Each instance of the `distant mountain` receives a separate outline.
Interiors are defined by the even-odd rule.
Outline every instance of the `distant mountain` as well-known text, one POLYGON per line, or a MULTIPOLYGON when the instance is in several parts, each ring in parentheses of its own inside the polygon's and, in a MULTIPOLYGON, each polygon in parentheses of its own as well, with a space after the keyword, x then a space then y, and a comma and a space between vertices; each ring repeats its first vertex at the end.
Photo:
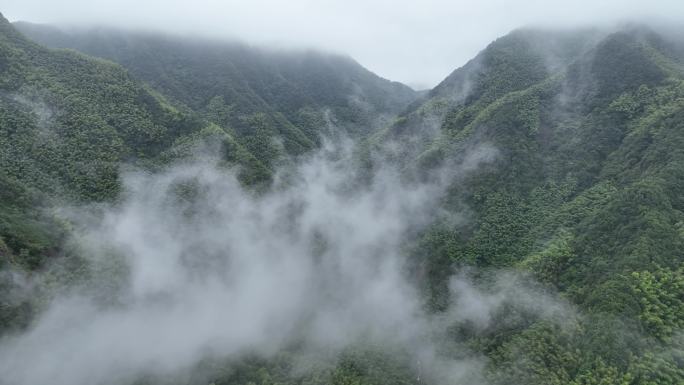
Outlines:
POLYGON ((380 78, 348 57, 311 51, 283 51, 258 48, 236 43, 184 38, 148 33, 136 33, 105 29, 81 30, 60 30, 54 27, 18 22, 16 28, 33 40, 52 48, 69 48, 117 62, 129 70, 133 77, 144 82, 174 102, 199 113, 204 117, 232 133, 264 163, 272 162, 277 148, 261 148, 255 141, 255 136, 263 135, 281 138, 286 154, 299 154, 311 149, 319 143, 322 127, 332 125, 353 136, 366 135, 374 129, 384 125, 417 97, 417 93, 405 85, 380 78))

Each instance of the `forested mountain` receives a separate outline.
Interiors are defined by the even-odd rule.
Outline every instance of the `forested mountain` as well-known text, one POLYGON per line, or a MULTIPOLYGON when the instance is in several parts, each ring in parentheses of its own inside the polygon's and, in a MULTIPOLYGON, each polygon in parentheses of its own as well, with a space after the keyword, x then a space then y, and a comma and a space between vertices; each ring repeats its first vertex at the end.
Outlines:
POLYGON ((347 57, 311 51, 282 51, 251 47, 244 44, 195 39, 188 39, 149 33, 135 33, 104 29, 63 31, 53 27, 26 23, 15 23, 16 27, 29 37, 40 43, 53 48, 69 48, 117 62, 127 68, 134 77, 144 82, 176 103, 198 112, 208 120, 231 132, 264 163, 271 164, 279 151, 289 154, 301 154, 319 145, 321 129, 331 124, 351 135, 364 135, 384 124, 416 98, 417 93, 403 84, 388 81, 377 76, 347 57), (271 143, 266 146, 262 137, 278 137, 282 142, 283 150, 271 143))
MULTIPOLYGON (((111 202, 121 198, 120 167, 133 164, 153 173, 178 159, 192 157, 198 147, 221 144, 219 153, 226 166, 239 165, 242 184, 267 190, 272 173, 289 160, 319 147, 323 136, 347 135, 357 141, 355 164, 370 179, 388 164, 400 167, 403 178, 418 183, 437 172, 448 176, 448 188, 438 203, 440 213, 401 246, 408 260, 408 275, 417 281, 427 314, 454 318, 440 342, 440 354, 483 372, 476 378, 451 377, 446 383, 509 384, 684 384, 684 40, 642 25, 627 25, 616 29, 550 30, 520 29, 498 39, 424 95, 376 76, 349 58, 314 52, 279 52, 230 43, 110 30, 70 31, 26 23, 12 25, 0 17, 0 268, 35 273, 53 259, 71 260, 75 252, 65 243, 72 226, 52 209, 60 202, 111 202), (513 273, 536 293, 540 307, 577 309, 561 321, 540 310, 532 311, 500 293, 467 308, 475 312, 496 302, 485 323, 451 313, 454 275, 466 275, 485 291, 513 273), (482 157, 476 172, 451 172, 454 168, 465 169, 482 157)), ((296 353, 304 348, 295 342, 284 351, 266 358, 256 355, 203 364, 201 376, 164 381, 168 383, 258 384, 439 384, 401 349, 370 345, 349 347, 331 366, 304 366, 296 353)), ((8 294, 0 299, 0 333, 9 334, 29 328, 40 304, 30 298, 15 299, 8 294)), ((0 289, 10 293, 15 281, 3 274, 0 289)), ((75 264, 68 276, 82 275, 83 265, 75 264)), ((325 239, 311 248, 325 250, 325 239)), ((156 379, 143 377, 138 383, 154 383, 156 379)), ((464 368, 443 369, 455 375, 464 368)))
POLYGON ((56 197, 97 201, 113 199, 119 192, 119 168, 123 162, 151 167, 193 154, 197 146, 219 147, 225 161, 243 166, 242 179, 247 184, 257 184, 269 180, 275 166, 287 156, 302 154, 319 146, 321 135, 332 126, 346 128, 354 135, 404 108, 417 95, 411 88, 379 78, 348 58, 310 52, 290 52, 274 53, 242 45, 180 40, 154 35, 128 35, 122 32, 104 31, 71 36, 46 27, 20 23, 21 29, 75 45, 87 52, 89 47, 99 49, 94 54, 124 63, 127 68, 71 50, 45 48, 26 38, 5 19, 0 19, 2 30, 2 83, 0 125, 3 134, 2 151, 3 204, 6 209, 1 234, 13 253, 28 253, 34 258, 52 248, 48 239, 55 225, 46 226, 35 220, 32 206, 56 197))
POLYGON ((14 29, 7 20, 0 18, 0 133, 0 174, 2 190, 0 244, 4 256, 22 265, 37 267, 49 254, 57 254, 62 226, 45 216, 43 210, 56 200, 79 201, 101 201, 115 199, 120 190, 119 171, 122 163, 155 165, 178 157, 204 138, 212 138, 213 142, 222 144, 222 156, 228 163, 245 165, 244 181, 248 183, 267 179, 271 171, 234 140, 231 134, 203 119, 195 112, 182 112, 157 93, 133 79, 125 69, 111 62, 91 57, 69 50, 49 50, 27 39, 14 29))
POLYGON ((496 40, 465 66, 453 72, 422 101, 370 141, 370 145, 392 141, 412 144, 385 155, 426 171, 483 142, 497 149, 497 160, 485 166, 486 171, 468 176, 453 185, 444 205, 457 213, 467 206, 471 214, 465 225, 435 224, 416 250, 427 276, 426 283, 434 307, 443 308, 448 302, 447 279, 458 266, 523 269, 585 310, 587 316, 569 335, 543 323, 522 321, 510 330, 485 330, 476 337, 480 346, 493 359, 491 365, 505 367, 498 382, 527 384, 676 383, 683 382, 681 332, 684 320, 683 261, 684 252, 682 190, 684 186, 684 41, 669 39, 644 26, 627 26, 617 31, 588 30, 559 32, 522 29, 496 40))

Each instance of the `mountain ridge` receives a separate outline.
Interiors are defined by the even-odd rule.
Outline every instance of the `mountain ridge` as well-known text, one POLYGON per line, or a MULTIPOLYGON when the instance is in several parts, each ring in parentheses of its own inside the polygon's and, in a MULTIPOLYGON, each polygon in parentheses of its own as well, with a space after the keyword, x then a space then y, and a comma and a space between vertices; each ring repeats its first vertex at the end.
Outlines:
MULTIPOLYGON (((142 34, 118 30, 98 29, 71 33, 41 33, 41 26, 17 23, 17 27, 48 46, 74 48, 87 53, 117 61, 129 69, 139 79, 161 88, 161 92, 195 109, 205 109, 212 97, 220 96, 230 103, 234 99, 240 101, 234 94, 253 95, 247 104, 260 104, 264 101, 278 110, 289 111, 296 110, 308 105, 319 107, 332 106, 333 112, 340 116, 340 125, 358 118, 361 125, 374 125, 367 117, 362 116, 365 108, 371 108, 373 114, 395 113, 415 98, 415 92, 403 85, 383 79, 362 67, 350 57, 308 50, 296 51, 263 49, 236 42, 228 43, 216 40, 177 38, 153 33, 142 34), (176 72, 174 66, 187 66, 209 73, 206 77, 199 74, 176 72), (199 99, 188 99, 184 93, 178 90, 196 88, 190 95, 206 95, 199 99), (329 92, 321 93, 321 81, 325 81, 329 92), (275 94, 270 88, 280 88, 275 94), (282 95, 289 95, 287 100, 282 99, 282 95), (177 82, 168 81, 169 76, 177 82), (193 85, 190 81, 202 83, 193 85)), ((297 119, 291 115, 287 119, 297 119)))

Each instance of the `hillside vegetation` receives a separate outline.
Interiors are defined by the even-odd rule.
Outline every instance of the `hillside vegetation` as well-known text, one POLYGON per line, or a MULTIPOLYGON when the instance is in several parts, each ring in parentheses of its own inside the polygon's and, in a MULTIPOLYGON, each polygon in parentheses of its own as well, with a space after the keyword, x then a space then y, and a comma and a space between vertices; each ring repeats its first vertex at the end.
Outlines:
MULTIPOLYGON (((152 171, 210 150, 218 154, 224 167, 238 167, 240 181, 254 192, 267 190, 276 170, 320 147, 324 137, 352 137, 357 143, 357 165, 368 178, 388 163, 399 166, 407 179, 419 180, 434 171, 462 164, 484 148, 493 160, 479 165, 477 171, 454 175, 439 205, 444 213, 405 243, 409 274, 419 282, 428 313, 445 315, 453 300, 449 286, 453 275, 466 275, 486 291, 505 273, 524 278, 525 284, 573 308, 575 316, 560 320, 511 305, 500 306, 485 326, 455 319, 442 345, 448 357, 468 353, 484 358, 482 382, 492 384, 652 385, 684 383, 684 66, 684 41, 637 24, 610 30, 593 29, 558 31, 520 29, 498 39, 425 95, 376 76, 349 58, 314 52, 277 52, 236 44, 112 30, 70 31, 26 23, 12 25, 0 16, 0 269, 36 273, 55 260, 79 260, 68 244, 70 224, 53 209, 63 204, 114 202, 121 197, 121 168, 133 166, 152 171)), ((370 344, 349 349, 332 364, 298 370, 297 345, 268 359, 255 355, 236 360, 203 362, 202 376, 165 381, 170 383, 259 384, 417 384, 421 374, 403 353, 370 344)), ((0 292, 0 333, 7 334, 28 328, 40 304, 30 298, 18 300, 0 292)), ((15 283, 3 274, 0 287, 9 293, 15 283)), ((84 268, 80 262, 67 275, 77 281, 84 268)))
POLYGON ((443 205, 454 212, 469 208, 466 224, 435 223, 415 249, 416 257, 426 272, 425 285, 433 307, 439 310, 448 304, 447 278, 461 266, 478 266, 485 283, 488 270, 505 268, 525 271, 550 290, 556 291, 582 309, 585 316, 569 331, 525 318, 505 329, 494 327, 465 337, 491 358, 494 382, 530 384, 680 384, 684 379, 682 350, 684 255, 682 190, 684 182, 684 76, 683 45, 642 26, 630 26, 612 33, 598 30, 555 32, 521 29, 495 41, 468 64, 452 73, 413 109, 369 141, 368 148, 387 141, 408 142, 413 145, 385 155, 405 162, 405 167, 428 171, 482 142, 497 148, 499 157, 482 171, 455 182, 443 205))
POLYGON ((329 126, 352 136, 362 136, 381 126, 415 100, 417 93, 405 85, 383 79, 370 72, 348 57, 311 51, 285 51, 262 49, 238 43, 191 39, 147 33, 135 33, 104 29, 63 31, 52 27, 18 22, 15 26, 28 36, 47 46, 55 48, 69 48, 119 63, 134 76, 179 105, 197 112, 206 119, 227 130, 262 162, 268 166, 277 161, 279 153, 294 155, 303 153, 317 147, 320 143, 322 129, 330 136, 329 126), (265 144, 267 138, 278 138, 265 144))

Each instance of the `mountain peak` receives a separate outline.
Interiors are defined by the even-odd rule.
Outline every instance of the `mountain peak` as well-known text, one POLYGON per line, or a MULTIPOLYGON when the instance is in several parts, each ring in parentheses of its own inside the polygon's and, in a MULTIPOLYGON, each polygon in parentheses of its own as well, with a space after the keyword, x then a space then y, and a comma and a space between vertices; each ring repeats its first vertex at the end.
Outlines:
POLYGON ((16 41, 20 41, 24 39, 23 35, 10 23, 8 19, 7 20, 1 12, 0 15, 0 37, 8 37, 12 40, 16 42, 16 41))
POLYGON ((5 33, 8 28, 13 28, 11 24, 8 19, 7 20, 1 12, 0 15, 0 30, 5 33))

